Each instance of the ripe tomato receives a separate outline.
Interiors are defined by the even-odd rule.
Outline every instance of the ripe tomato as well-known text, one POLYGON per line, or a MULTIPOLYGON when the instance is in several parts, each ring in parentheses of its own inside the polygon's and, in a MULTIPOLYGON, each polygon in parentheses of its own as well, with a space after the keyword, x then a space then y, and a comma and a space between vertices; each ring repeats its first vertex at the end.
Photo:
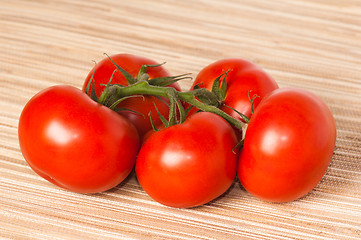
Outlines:
POLYGON ((75 192, 84 193, 92 193, 105 191, 115 186, 125 179, 134 166, 136 155, 139 149, 139 137, 136 129, 128 120, 106 107, 95 102, 80 90, 70 86, 55 86, 44 90, 34 96, 25 106, 19 120, 18 133, 21 150, 25 159, 34 171, 47 180, 59 186, 75 192))
MULTIPOLYGON (((227 88, 225 99, 223 104, 232 108, 250 118, 252 114, 251 103, 250 99, 254 96, 259 96, 253 100, 253 104, 254 110, 265 95, 270 92, 278 88, 278 86, 274 79, 255 64, 245 60, 237 58, 230 58, 217 61, 207 66, 200 71, 195 80, 192 86, 192 90, 197 84, 197 86, 211 90, 215 79, 227 71, 229 71, 226 76, 227 88)), ((221 109, 233 117, 241 121, 244 121, 235 111, 225 106, 221 107, 221 109)))
POLYGON ((254 113, 250 121, 246 132, 244 146, 241 152, 238 169, 238 176, 245 189, 256 197, 273 202, 287 202, 300 198, 312 190, 322 178, 332 158, 336 137, 336 127, 332 114, 324 102, 317 96, 305 90, 290 88, 282 88, 274 91, 264 98, 254 113))
MULTIPOLYGON (((162 124, 154 105, 155 104, 162 115, 167 117, 169 110, 169 108, 165 102, 169 102, 169 99, 163 99, 163 101, 153 96, 144 96, 144 98, 139 97, 135 98, 130 98, 123 101, 117 106, 120 108, 125 108, 133 111, 128 111, 124 110, 118 112, 123 116, 129 119, 135 126, 138 130, 141 139, 145 133, 152 129, 152 128, 148 114, 150 111, 154 122, 157 125, 162 124)), ((144 65, 157 65, 155 61, 143 57, 127 54, 118 54, 109 57, 116 63, 136 79, 140 69, 144 65)), ((94 78, 94 86, 97 97, 99 97, 105 88, 104 84, 108 83, 116 67, 108 58, 104 58, 103 60, 96 64, 95 68, 96 68, 93 78, 94 78)), ((155 67, 147 67, 147 73, 150 79, 170 76, 169 72, 162 66, 155 67)), ((126 79, 119 71, 114 74, 111 84, 129 85, 126 79)), ((89 73, 83 85, 83 91, 85 91, 92 76, 94 71, 94 67, 89 73)), ((180 90, 178 83, 174 83, 168 86, 175 88, 176 90, 180 90)))
POLYGON ((145 191, 155 200, 167 206, 184 208, 198 206, 206 203, 214 199, 222 194, 231 186, 236 174, 236 167, 237 155, 232 150, 237 142, 235 134, 231 126, 222 118, 212 113, 206 112, 201 112, 191 116, 182 124, 172 126, 151 134, 142 147, 138 156, 136 164, 136 172, 139 182, 145 191))

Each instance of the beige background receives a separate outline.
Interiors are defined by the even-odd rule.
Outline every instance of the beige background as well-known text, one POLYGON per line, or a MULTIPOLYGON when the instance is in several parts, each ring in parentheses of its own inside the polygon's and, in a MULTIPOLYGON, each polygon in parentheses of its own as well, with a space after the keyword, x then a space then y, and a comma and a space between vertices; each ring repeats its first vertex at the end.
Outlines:
MULTIPOLYGON (((237 239, 361 239, 361 156, 361 1, 353 0, 274 0, 252 0, 142 1, 89 0, 85 1, 59 0, 54 1, 38 0, 21 1, 0 0, 0 238, 23 239, 237 239), (105 193, 90 195, 75 194, 56 187, 36 175, 25 162, 19 149, 17 134, 18 117, 25 103, 37 92, 47 87, 58 84, 69 84, 80 88, 84 79, 93 66, 92 60, 100 61, 104 54, 131 53, 147 57, 160 62, 167 61, 166 67, 173 75, 191 71, 193 77, 207 64, 226 57, 241 57, 255 62, 275 78, 281 87, 289 86, 300 87, 311 91, 318 95, 328 104, 336 119, 338 135, 335 152, 331 165, 321 182, 311 193, 299 200, 284 204, 267 203, 253 198, 235 183, 225 195, 204 206, 193 209, 174 209, 165 207, 151 200, 141 188, 133 175, 123 184, 105 193)), ((190 81, 181 83, 183 89, 189 89, 190 81)))

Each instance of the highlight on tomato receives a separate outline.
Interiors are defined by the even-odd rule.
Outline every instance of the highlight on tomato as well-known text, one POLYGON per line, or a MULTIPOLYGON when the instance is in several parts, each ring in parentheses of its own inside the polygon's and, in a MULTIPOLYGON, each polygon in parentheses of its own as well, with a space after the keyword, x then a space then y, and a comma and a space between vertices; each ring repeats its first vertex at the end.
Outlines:
POLYGON ((244 188, 253 195, 264 200, 274 202, 287 202, 295 200, 307 194, 317 185, 325 173, 332 159, 336 138, 336 126, 332 114, 325 103, 316 95, 306 90, 293 88, 281 88, 272 92, 263 99, 251 118, 245 136, 244 145, 239 157, 238 176, 244 188))
POLYGON ((134 166, 139 147, 139 138, 136 128, 125 118, 108 108, 94 101, 79 89, 69 86, 55 86, 43 90, 30 99, 24 108, 19 119, 18 134, 21 151, 26 161, 37 174, 54 184, 74 192, 83 193, 92 193, 103 192, 116 186, 126 178, 134 166))

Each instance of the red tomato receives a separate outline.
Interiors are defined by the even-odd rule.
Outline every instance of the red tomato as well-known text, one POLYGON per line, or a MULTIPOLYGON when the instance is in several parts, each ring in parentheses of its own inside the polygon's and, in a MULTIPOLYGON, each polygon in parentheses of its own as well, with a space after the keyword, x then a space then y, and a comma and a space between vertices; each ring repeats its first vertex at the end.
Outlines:
POLYGON ((84 193, 93 193, 105 191, 117 185, 124 180, 133 168, 139 147, 139 137, 136 129, 128 120, 106 107, 95 102, 80 90, 69 86, 56 86, 44 90, 33 97, 25 106, 20 117, 18 131, 20 146, 24 157, 34 171, 47 180, 59 186, 75 192, 84 193))
MULTIPOLYGON (((207 66, 199 72, 192 86, 192 90, 197 85, 202 88, 205 88, 211 90, 215 79, 227 71, 229 71, 226 78, 227 84, 227 92, 224 101, 224 105, 231 107, 250 118, 252 114, 250 98, 257 95, 253 103, 254 109, 255 109, 265 95, 270 92, 278 88, 278 86, 274 79, 255 64, 245 60, 237 58, 230 58, 217 61, 207 66)), ((233 110, 224 106, 220 109, 237 119, 243 121, 243 119, 233 110)))
MULTIPOLYGON (((165 102, 167 102, 169 102, 167 98, 163 101, 153 96, 144 96, 144 98, 139 97, 127 99, 122 102, 117 106, 120 108, 124 108, 132 110, 136 112, 128 111, 119 111, 119 113, 130 120, 138 130, 140 138, 152 128, 148 114, 150 112, 155 124, 157 125, 162 124, 158 114, 155 109, 154 104, 156 105, 159 111, 163 116, 168 116, 169 108, 165 102)), ((126 54, 119 54, 117 55, 110 56, 113 61, 131 75, 136 78, 140 70, 143 65, 157 65, 155 61, 142 57, 126 54)), ((95 93, 99 97, 105 88, 102 84, 107 84, 109 81, 116 67, 108 58, 105 58, 95 65, 96 69, 94 76, 95 93)), ((170 76, 169 72, 162 66, 146 68, 150 79, 170 76)), ((128 85, 126 78, 119 71, 115 73, 111 83, 113 84, 128 85)), ((94 71, 94 67, 89 73, 83 85, 83 91, 85 91, 94 71)), ((176 90, 180 90, 178 83, 174 83, 168 86, 175 88, 176 90)))
POLYGON ((214 199, 222 194, 231 186, 236 174, 236 168, 237 154, 233 153, 232 150, 237 142, 235 134, 231 126, 222 118, 212 113, 202 112, 191 116, 182 124, 172 126, 153 133, 143 145, 137 159, 136 168, 136 172, 139 182, 145 191, 155 200, 167 206, 183 208, 198 206, 206 203, 214 199))
POLYGON ((266 201, 279 202, 287 202, 300 198, 312 190, 322 178, 331 161, 336 139, 336 130, 334 118, 325 103, 317 96, 305 90, 290 88, 282 88, 274 91, 263 99, 251 118, 246 132, 244 146, 241 152, 238 170, 238 176, 245 189, 253 195, 266 201))

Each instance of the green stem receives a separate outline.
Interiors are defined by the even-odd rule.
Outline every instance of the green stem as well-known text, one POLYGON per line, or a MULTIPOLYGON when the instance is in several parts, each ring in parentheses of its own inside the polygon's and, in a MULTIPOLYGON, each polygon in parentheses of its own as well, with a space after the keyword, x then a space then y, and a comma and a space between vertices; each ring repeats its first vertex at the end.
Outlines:
POLYGON ((191 105, 201 110, 219 115, 232 125, 241 130, 242 130, 243 124, 242 122, 232 117, 220 109, 215 106, 209 105, 199 101, 191 94, 188 92, 178 92, 179 99, 190 104, 191 105))
POLYGON ((220 116, 237 128, 242 130, 243 124, 242 122, 237 120, 221 110, 215 106, 209 105, 199 101, 195 98, 194 91, 209 91, 205 89, 199 89, 187 92, 182 92, 178 91, 173 88, 169 87, 162 87, 150 85, 147 81, 140 81, 128 86, 124 86, 112 85, 109 89, 113 98, 115 99, 120 98, 127 96, 139 94, 146 95, 151 95, 169 98, 171 96, 175 95, 178 99, 187 103, 201 110, 208 112, 214 113, 220 116))

